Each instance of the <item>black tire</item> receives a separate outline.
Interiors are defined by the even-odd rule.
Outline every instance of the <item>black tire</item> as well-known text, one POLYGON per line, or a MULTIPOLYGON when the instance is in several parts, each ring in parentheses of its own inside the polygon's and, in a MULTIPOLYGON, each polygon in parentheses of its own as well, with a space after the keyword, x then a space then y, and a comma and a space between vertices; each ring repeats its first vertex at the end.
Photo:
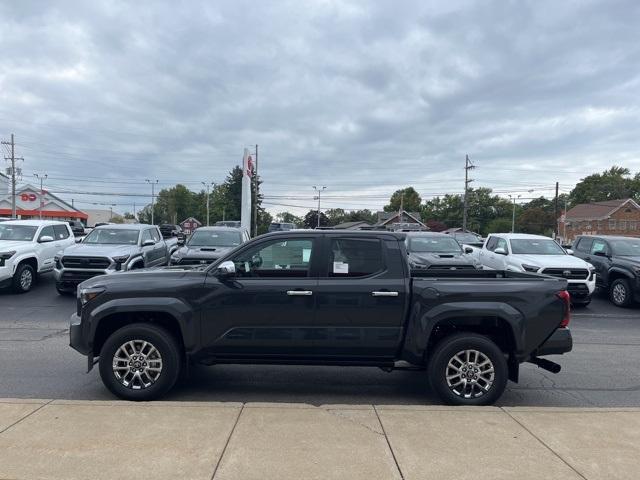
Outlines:
POLYGON ((591 302, 591 297, 588 298, 588 299, 581 302, 576 303, 572 303, 572 306, 575 308, 584 308, 588 306, 591 302))
POLYGON ((33 268, 30 264, 26 263, 22 263, 18 265, 12 279, 12 284, 13 290, 17 293, 25 293, 29 291, 32 287, 36 280, 36 276, 35 272, 33 268), (22 280, 27 278, 31 279, 27 282, 22 280))
POLYGON ((56 290, 59 295, 64 296, 70 296, 73 292, 60 288, 57 284, 56 286, 56 290))
MULTIPOLYGON (((181 356, 179 347, 175 339, 166 329, 152 324, 136 323, 121 328, 109 336, 101 349, 99 361, 99 369, 101 378, 105 386, 115 395, 121 399, 135 401, 149 401, 162 397, 173 387, 180 374, 181 366, 181 356), (148 342, 158 350, 162 362, 160 371, 157 378, 148 387, 137 389, 126 386, 117 378, 113 368, 115 354, 125 343, 138 340, 148 342)), ((151 378, 144 376, 147 380, 151 378)))
MULTIPOLYGON (((428 366, 429 377, 432 388, 445 403, 452 405, 489 405, 498 400, 505 390, 508 378, 508 369, 505 355, 495 343, 487 337, 472 333, 461 333, 447 337, 437 344, 430 358, 428 366), (455 392, 453 387, 449 387, 447 379, 447 373, 449 362, 459 353, 467 350, 478 351, 488 359, 493 365, 493 376, 492 383, 485 382, 480 374, 473 374, 480 379, 475 381, 471 388, 478 389, 478 395, 481 386, 488 387, 487 391, 478 396, 471 396, 465 399, 464 392, 455 392)), ((471 362, 469 365, 474 368, 478 365, 471 362)), ((465 375, 472 370, 467 369, 465 375)))
POLYGON ((619 307, 626 307, 630 306, 633 302, 633 296, 631 288, 628 280, 624 278, 618 278, 612 282, 609 292, 609 298, 613 304, 619 307))

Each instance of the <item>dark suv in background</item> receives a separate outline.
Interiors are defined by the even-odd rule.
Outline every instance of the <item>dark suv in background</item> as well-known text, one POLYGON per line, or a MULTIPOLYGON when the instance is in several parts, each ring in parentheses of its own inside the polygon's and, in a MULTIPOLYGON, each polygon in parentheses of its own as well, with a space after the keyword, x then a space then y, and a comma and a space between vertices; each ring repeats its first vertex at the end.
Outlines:
POLYGON ((80 221, 75 220, 71 220, 67 222, 71 228, 73 235, 77 237, 80 236, 84 236, 85 234, 85 229, 84 224, 80 221))
POLYGON ((180 225, 172 224, 163 224, 158 227, 164 240, 170 238, 177 237, 179 242, 184 242, 186 236, 183 231, 180 225))
POLYGON ((634 301, 640 301, 640 238, 617 236, 585 236, 577 236, 573 246, 574 255, 592 264, 596 269, 596 285, 608 291, 610 300, 617 306, 624 307, 630 306, 634 301))

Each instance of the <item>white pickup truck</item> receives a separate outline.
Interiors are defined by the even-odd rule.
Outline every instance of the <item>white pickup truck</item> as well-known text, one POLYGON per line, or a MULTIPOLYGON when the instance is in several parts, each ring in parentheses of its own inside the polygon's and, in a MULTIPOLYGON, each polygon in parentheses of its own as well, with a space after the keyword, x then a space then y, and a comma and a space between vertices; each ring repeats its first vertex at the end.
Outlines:
POLYGON ((472 254, 485 269, 504 270, 523 272, 537 273, 564 278, 568 281, 568 290, 571 295, 571 303, 576 306, 585 306, 589 304, 596 285, 596 276, 595 267, 589 263, 574 256, 572 250, 565 250, 554 240, 548 237, 536 235, 508 233, 509 234, 492 234, 487 237, 482 248, 474 248, 472 254))
POLYGON ((67 222, 55 221, 31 220, 13 220, 0 223, 0 287, 12 286, 17 293, 24 293, 31 289, 38 274, 54 270, 54 259, 57 252, 76 243, 73 234, 67 222))

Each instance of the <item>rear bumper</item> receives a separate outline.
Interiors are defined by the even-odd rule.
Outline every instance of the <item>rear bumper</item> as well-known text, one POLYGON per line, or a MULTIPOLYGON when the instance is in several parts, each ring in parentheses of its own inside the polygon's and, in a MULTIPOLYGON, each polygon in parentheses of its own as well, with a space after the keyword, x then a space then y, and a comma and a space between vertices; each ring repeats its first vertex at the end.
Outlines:
POLYGON ((571 332, 569 328, 558 328, 536 351, 534 356, 558 355, 572 351, 573 342, 571 332))

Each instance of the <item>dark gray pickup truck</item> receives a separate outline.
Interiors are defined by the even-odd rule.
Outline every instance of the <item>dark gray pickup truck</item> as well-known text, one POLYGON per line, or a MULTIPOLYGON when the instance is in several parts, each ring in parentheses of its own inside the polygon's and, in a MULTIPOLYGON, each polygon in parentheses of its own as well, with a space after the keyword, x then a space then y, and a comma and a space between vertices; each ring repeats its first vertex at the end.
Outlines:
POLYGON ((531 274, 501 271, 410 271, 402 233, 314 231, 268 233, 244 244, 209 266, 148 269, 92 278, 78 286, 77 312, 71 318, 70 346, 88 357, 89 371, 97 360, 102 380, 110 391, 124 400, 155 400, 172 388, 180 373, 193 363, 210 365, 236 363, 376 366, 386 370, 403 369, 425 370, 433 388, 446 403, 466 405, 491 404, 501 396, 509 379, 517 382, 520 363, 529 361, 557 374, 561 366, 540 357, 570 352, 573 343, 568 327, 570 311, 566 280, 531 274))

